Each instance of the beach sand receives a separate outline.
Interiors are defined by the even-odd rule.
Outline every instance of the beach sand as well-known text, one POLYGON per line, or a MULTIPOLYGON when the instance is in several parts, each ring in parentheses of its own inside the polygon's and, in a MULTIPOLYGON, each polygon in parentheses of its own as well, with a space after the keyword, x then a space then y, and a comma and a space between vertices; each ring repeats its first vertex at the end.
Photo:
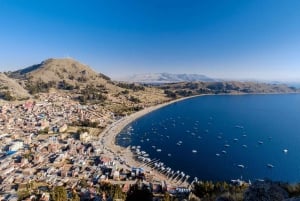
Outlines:
MULTIPOLYGON (((113 155, 115 157, 121 157, 125 160, 128 167, 139 167, 143 166, 145 170, 153 172, 154 177, 162 181, 165 180, 169 184, 173 186, 178 186, 178 183, 170 180, 167 176, 155 170, 154 170, 147 166, 145 167, 142 162, 140 162, 134 159, 134 155, 131 151, 126 148, 116 145, 116 136, 129 124, 141 117, 151 112, 166 106, 174 103, 180 101, 191 98, 196 96, 191 97, 187 97, 178 99, 168 102, 154 106, 149 107, 125 117, 121 118, 121 119, 114 122, 105 129, 100 135, 100 139, 103 145, 103 149, 108 153, 113 155)), ((189 184, 184 183, 180 186, 185 186, 189 184)))

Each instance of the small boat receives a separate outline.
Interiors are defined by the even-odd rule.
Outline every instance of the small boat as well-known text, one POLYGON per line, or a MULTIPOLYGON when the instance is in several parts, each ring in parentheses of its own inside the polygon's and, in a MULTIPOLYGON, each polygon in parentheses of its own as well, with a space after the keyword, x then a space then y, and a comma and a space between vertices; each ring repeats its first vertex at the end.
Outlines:
POLYGON ((218 153, 216 153, 216 156, 219 157, 221 155, 218 153))
POLYGON ((246 167, 244 165, 240 164, 236 166, 243 169, 246 167))
POLYGON ((258 144, 263 144, 263 141, 258 141, 258 144))
POLYGON ((239 140, 236 138, 232 139, 236 142, 239 140))
POLYGON ((197 153, 197 150, 192 150, 192 153, 197 153))
POLYGON ((247 145, 242 145, 243 148, 247 148, 247 145))
POLYGON ((274 168, 274 165, 270 164, 267 164, 267 167, 270 168, 274 168))
POLYGON ((240 125, 236 125, 235 128, 244 129, 244 127, 240 125))
POLYGON ((230 147, 230 145, 229 144, 225 144, 224 147, 230 147))
POLYGON ((169 152, 168 156, 171 157, 171 154, 169 152))
POLYGON ((224 154, 228 153, 224 150, 222 150, 222 153, 224 154))
POLYGON ((158 152, 159 152, 163 151, 160 149, 155 150, 158 152))
POLYGON ((285 154, 288 153, 288 149, 284 149, 283 151, 285 154))

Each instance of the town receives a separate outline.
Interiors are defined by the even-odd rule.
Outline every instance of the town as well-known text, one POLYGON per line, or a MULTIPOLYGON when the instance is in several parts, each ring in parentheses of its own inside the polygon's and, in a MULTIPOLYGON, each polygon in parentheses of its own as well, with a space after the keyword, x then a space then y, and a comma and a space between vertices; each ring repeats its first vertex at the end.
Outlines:
MULTIPOLYGON (((41 95, 39 100, 28 100, 21 103, 6 102, 1 105, 0 114, 0 169, 1 173, 0 182, 0 200, 20 200, 20 195, 29 200, 37 199, 33 192, 41 196, 39 200, 50 200, 49 189, 58 186, 64 186, 67 190, 68 199, 78 195, 81 200, 100 197, 96 190, 100 185, 107 184, 118 185, 123 193, 127 193, 131 186, 137 183, 144 188, 148 189, 159 197, 165 192, 179 196, 187 196, 190 191, 187 181, 172 180, 157 171, 150 163, 146 164, 133 158, 137 157, 130 148, 122 148, 116 152, 111 146, 115 143, 112 137, 105 139, 105 135, 101 138, 100 130, 113 122, 122 120, 111 112, 99 113, 96 105, 81 105, 66 94, 50 93, 41 95), (91 127, 83 127, 77 125, 88 125, 91 127)), ((122 195, 118 198, 122 200, 122 195)))

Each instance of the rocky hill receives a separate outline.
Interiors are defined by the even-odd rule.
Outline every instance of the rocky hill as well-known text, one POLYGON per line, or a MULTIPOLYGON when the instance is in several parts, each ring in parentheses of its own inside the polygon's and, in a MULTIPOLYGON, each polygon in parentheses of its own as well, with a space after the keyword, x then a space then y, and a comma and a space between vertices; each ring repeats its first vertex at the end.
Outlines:
POLYGON ((92 83, 101 84, 106 84, 111 79, 106 76, 100 73, 98 73, 93 70, 88 66, 80 63, 72 59, 47 59, 39 64, 33 65, 28 67, 11 73, 9 76, 13 78, 18 79, 24 80, 27 82, 33 82, 33 83, 41 81, 45 83, 53 83, 58 84, 63 81, 68 84, 74 85, 78 84, 79 85, 87 85, 92 83))
POLYGON ((167 83, 186 82, 194 82, 198 81, 209 82, 216 81, 215 79, 208 77, 204 75, 196 74, 180 74, 162 73, 151 73, 147 74, 138 74, 121 78, 118 80, 128 82, 147 83, 167 83))
POLYGON ((22 99, 26 99, 30 97, 30 95, 27 90, 26 90, 15 80, 10 78, 3 73, 0 73, 0 98, 8 100, 22 99))
POLYGON ((76 100, 83 104, 101 104, 105 109, 122 114, 133 112, 147 106, 167 101, 169 98, 164 94, 162 89, 144 86, 139 84, 134 84, 114 82, 106 75, 96 72, 86 65, 80 63, 72 59, 48 59, 38 64, 13 72, 7 73, 9 77, 8 78, 19 84, 20 88, 16 90, 28 93, 34 96, 38 96, 39 93, 57 92, 66 93, 75 100, 76 100))

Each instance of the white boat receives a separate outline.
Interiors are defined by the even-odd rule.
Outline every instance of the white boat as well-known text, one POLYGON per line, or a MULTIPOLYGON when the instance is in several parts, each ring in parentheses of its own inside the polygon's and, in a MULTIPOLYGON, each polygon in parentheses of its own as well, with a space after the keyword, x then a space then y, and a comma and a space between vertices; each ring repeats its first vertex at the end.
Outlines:
POLYGON ((155 150, 158 152, 159 152, 163 151, 160 149, 155 150))
POLYGON ((247 148, 247 145, 242 145, 242 147, 247 148))
POLYGON ((246 167, 244 165, 240 164, 236 166, 243 169, 246 167))
POLYGON ((288 149, 284 149, 283 152, 286 154, 288 151, 288 149))
POLYGON ((267 164, 267 167, 270 168, 274 168, 274 165, 270 164, 267 164))
POLYGON ((240 125, 236 125, 235 128, 244 129, 244 127, 240 125))
POLYGON ((216 153, 216 156, 219 157, 221 155, 218 153, 216 153))
POLYGON ((193 153, 197 153, 197 150, 192 150, 193 153))

